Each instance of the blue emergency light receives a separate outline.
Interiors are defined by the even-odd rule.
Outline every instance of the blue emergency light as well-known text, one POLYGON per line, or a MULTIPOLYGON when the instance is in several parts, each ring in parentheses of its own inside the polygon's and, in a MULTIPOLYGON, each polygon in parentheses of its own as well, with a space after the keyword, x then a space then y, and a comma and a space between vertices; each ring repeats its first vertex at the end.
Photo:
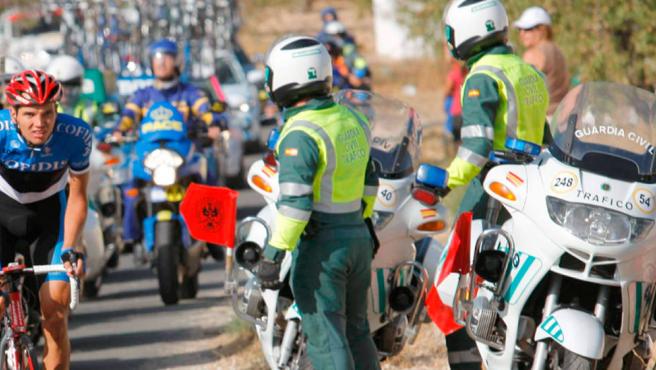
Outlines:
POLYGON ((505 147, 511 151, 515 153, 520 153, 527 154, 532 156, 536 156, 540 154, 541 150, 541 146, 530 142, 515 138, 507 138, 505 142, 505 147))
POLYGON ((420 164, 416 173, 415 181, 416 183, 430 188, 437 189, 443 189, 447 188, 448 175, 447 171, 439 167, 429 164, 424 163, 420 164))
POLYGON ((267 141, 267 147, 270 151, 274 151, 275 149, 280 136, 280 132, 278 128, 273 128, 270 132, 267 141))

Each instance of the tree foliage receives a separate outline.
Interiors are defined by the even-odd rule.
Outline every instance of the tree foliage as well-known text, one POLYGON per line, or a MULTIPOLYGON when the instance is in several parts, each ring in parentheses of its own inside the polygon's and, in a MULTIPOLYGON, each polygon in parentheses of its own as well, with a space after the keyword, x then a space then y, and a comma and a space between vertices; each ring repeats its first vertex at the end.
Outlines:
MULTIPOLYGON (((524 9, 530 6, 539 5, 544 7, 552 17, 555 40, 566 56, 571 73, 578 75, 584 80, 607 80, 652 88, 656 85, 656 0, 628 0, 618 1, 596 0, 543 0, 539 2, 532 0, 508 0, 503 2, 507 10, 511 24, 516 20, 524 9)), ((410 28, 416 34, 437 42, 432 42, 439 50, 442 41, 441 24, 442 12, 448 0, 398 0, 402 5, 403 12, 399 16, 410 28)), ((517 30, 511 28, 510 37, 512 44, 519 47, 517 30)))

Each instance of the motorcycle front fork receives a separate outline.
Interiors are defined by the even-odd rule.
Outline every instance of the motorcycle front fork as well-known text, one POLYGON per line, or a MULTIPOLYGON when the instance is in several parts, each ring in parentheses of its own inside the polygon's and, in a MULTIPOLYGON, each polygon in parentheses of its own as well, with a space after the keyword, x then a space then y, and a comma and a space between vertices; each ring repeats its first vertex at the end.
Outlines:
MULTIPOLYGON (((562 282, 562 276, 557 274, 553 274, 550 279, 550 284, 543 311, 542 322, 557 308, 562 282)), ((597 298, 594 310, 594 316, 602 323, 606 322, 605 321, 606 312, 609 300, 610 291, 609 287, 605 285, 601 285, 597 294, 597 298)), ((548 359, 548 341, 541 341, 537 343, 532 365, 531 370, 544 370, 548 359)))

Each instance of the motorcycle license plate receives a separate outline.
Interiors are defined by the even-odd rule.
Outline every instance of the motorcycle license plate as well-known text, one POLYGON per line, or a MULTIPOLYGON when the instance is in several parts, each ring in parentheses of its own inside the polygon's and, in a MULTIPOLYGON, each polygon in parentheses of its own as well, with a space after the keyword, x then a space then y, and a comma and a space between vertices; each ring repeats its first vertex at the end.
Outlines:
POLYGON ((150 201, 154 203, 159 202, 164 202, 167 200, 167 196, 166 192, 163 188, 157 187, 152 187, 150 191, 150 201))

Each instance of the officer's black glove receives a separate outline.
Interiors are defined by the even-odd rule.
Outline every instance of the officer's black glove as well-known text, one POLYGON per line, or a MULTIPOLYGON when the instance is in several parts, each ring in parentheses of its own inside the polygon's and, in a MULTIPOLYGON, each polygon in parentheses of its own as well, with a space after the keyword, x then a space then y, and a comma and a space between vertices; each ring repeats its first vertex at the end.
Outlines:
POLYGON ((256 275, 262 289, 278 290, 282 287, 283 283, 279 280, 280 270, 280 262, 277 262, 264 258, 259 263, 256 268, 256 275))

